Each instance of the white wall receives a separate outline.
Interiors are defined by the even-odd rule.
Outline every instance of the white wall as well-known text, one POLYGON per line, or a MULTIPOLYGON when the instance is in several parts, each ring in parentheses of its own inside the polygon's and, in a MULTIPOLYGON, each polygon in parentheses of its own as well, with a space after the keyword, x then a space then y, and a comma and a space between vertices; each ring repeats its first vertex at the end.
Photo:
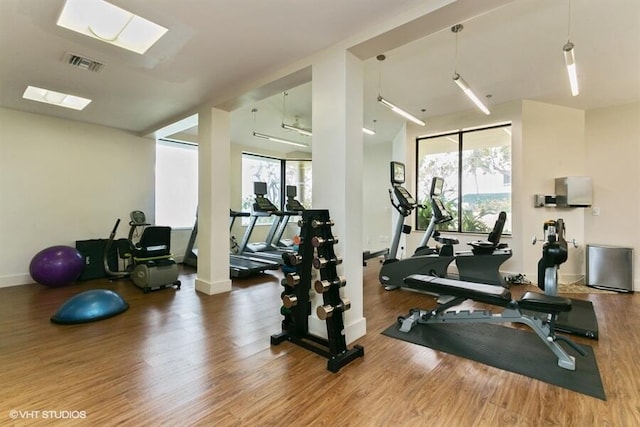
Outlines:
POLYGON ((629 247, 634 247, 634 291, 640 291, 640 233, 638 223, 640 215, 640 103, 635 103, 613 107, 591 110, 586 113, 586 165, 594 183, 594 206, 600 209, 600 216, 592 216, 592 210, 585 211, 585 235, 586 243, 629 247))
POLYGON ((365 249, 373 252, 390 246, 391 237, 389 224, 392 207, 389 202, 388 190, 390 186, 389 177, 389 163, 391 159, 391 142, 372 144, 367 144, 365 139, 363 154, 363 210, 364 214, 362 219, 363 235, 363 245, 365 249))
POLYGON ((514 206, 521 205, 521 214, 512 216, 520 222, 515 224, 521 238, 512 244, 514 252, 522 258, 522 271, 533 281, 537 283, 537 264, 542 254, 542 244, 531 245, 532 236, 543 237, 543 225, 546 220, 564 219, 567 240, 575 239, 579 244, 578 248, 569 247, 567 262, 561 265, 559 273, 562 282, 572 282, 581 279, 584 273, 584 208, 533 208, 533 194, 555 194, 555 178, 559 177, 587 175, 584 138, 585 120, 585 111, 560 106, 525 100, 522 107, 522 154, 519 162, 514 158, 513 168, 518 167, 522 176, 521 182, 514 186, 512 191, 518 194, 518 199, 514 199, 514 206))
POLYGON ((2 130, 0 142, 0 239, 4 248, 0 257, 0 286, 9 286, 33 282, 28 273, 30 260, 40 249, 59 244, 74 246, 76 240, 107 238, 117 218, 123 219, 117 237, 127 236, 129 212, 136 209, 145 211, 152 222, 154 211, 154 175, 155 141, 138 137, 126 132, 110 128, 0 108, 0 126, 2 130))

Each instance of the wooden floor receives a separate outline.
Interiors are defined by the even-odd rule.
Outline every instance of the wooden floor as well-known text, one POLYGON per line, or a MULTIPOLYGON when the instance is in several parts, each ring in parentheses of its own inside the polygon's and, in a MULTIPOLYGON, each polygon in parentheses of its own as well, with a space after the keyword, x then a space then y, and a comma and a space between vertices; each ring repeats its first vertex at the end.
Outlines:
MULTIPOLYGON (((326 359, 286 342, 271 348, 270 335, 280 331, 280 287, 277 275, 264 275, 254 279, 234 282, 233 292, 209 297, 194 291, 194 274, 185 274, 181 291, 167 290, 144 294, 128 281, 115 282, 95 281, 52 290, 36 284, 0 289, 0 426, 22 425, 233 426, 318 426, 327 425, 352 426, 532 426, 549 425, 572 426, 640 426, 640 295, 612 294, 572 295, 593 301, 600 326, 601 340, 576 339, 594 346, 608 401, 604 401, 464 359, 389 338, 379 334, 410 308, 431 306, 432 298, 409 291, 385 292, 377 282, 378 263, 372 262, 365 269, 365 313, 368 334, 356 342, 365 347, 365 355, 334 374, 326 370, 326 359), (91 288, 110 288, 120 293, 131 305, 127 312, 113 318, 89 324, 68 326, 52 325, 48 319, 68 297, 91 288)), ((518 295, 525 287, 514 287, 511 292, 518 295)))

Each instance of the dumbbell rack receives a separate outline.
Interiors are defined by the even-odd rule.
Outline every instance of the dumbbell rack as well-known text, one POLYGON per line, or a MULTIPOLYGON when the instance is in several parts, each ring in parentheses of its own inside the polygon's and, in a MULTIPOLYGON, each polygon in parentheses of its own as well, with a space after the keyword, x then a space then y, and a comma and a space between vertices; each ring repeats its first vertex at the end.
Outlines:
POLYGON ((327 369, 334 373, 356 358, 364 356, 364 347, 356 345, 351 349, 347 348, 344 332, 343 312, 350 308, 350 302, 340 297, 339 289, 347 283, 343 277, 338 276, 336 266, 342 262, 334 253, 334 245, 337 241, 332 234, 331 228, 332 224, 328 210, 305 210, 302 215, 299 250, 295 253, 283 256, 285 263, 282 270, 287 274, 282 282, 283 288, 281 313, 284 317, 282 324, 282 333, 271 335, 271 345, 277 345, 286 340, 322 356, 328 359, 327 369), (314 284, 315 291, 322 294, 323 304, 317 308, 318 317, 326 322, 327 332, 327 339, 310 334, 308 324, 311 308, 310 292, 312 283, 312 268, 317 268, 320 273, 320 280, 316 280, 314 284))

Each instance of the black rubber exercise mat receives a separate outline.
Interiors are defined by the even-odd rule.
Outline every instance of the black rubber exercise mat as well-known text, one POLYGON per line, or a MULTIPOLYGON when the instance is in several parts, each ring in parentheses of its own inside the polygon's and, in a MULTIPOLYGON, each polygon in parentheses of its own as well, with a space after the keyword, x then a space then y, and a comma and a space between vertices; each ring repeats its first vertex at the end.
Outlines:
POLYGON ((558 367, 556 355, 533 332, 492 324, 475 323, 461 324, 433 324, 417 325, 408 333, 399 332, 399 324, 395 323, 381 333, 384 335, 469 359, 494 367, 526 376, 580 393, 606 400, 605 394, 593 349, 586 345, 579 345, 586 352, 586 356, 582 356, 566 345, 562 344, 569 354, 576 357, 576 371, 571 371, 558 367))

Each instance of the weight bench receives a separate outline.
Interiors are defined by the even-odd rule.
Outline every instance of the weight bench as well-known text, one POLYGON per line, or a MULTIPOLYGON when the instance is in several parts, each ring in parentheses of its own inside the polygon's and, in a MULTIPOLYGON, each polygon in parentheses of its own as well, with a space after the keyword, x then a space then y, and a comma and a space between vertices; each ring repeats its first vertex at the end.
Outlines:
POLYGON ((441 303, 433 310, 411 310, 409 317, 398 317, 401 332, 409 332, 416 324, 459 323, 521 323, 529 326, 557 357, 559 367, 570 370, 575 370, 575 358, 569 354, 559 345, 558 341, 565 342, 582 355, 587 355, 577 344, 565 337, 555 335, 555 319, 560 312, 567 312, 571 310, 571 299, 527 291, 519 300, 513 300, 508 289, 491 285, 460 281, 424 275, 411 275, 404 279, 405 287, 440 296, 449 296, 448 301, 441 303), (478 310, 444 311, 461 303, 467 299, 504 308, 500 314, 494 314, 488 310, 478 310), (535 314, 526 314, 522 311, 533 312, 535 314))

